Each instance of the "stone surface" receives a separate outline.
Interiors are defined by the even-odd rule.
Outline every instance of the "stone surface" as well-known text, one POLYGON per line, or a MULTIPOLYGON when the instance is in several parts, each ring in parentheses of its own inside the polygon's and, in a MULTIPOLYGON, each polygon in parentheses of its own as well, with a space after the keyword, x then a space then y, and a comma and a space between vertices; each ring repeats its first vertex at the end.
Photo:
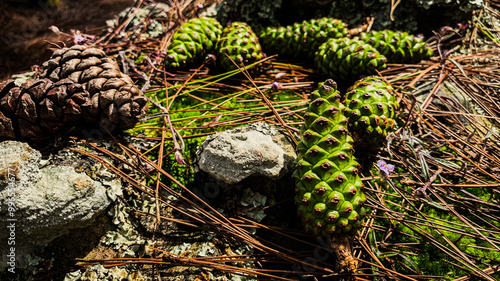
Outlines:
POLYGON ((111 201, 108 196, 109 191, 99 182, 82 173, 75 172, 74 167, 62 166, 48 166, 40 168, 41 154, 24 143, 13 141, 0 142, 0 217, 3 223, 0 233, 1 248, 0 270, 4 270, 7 265, 7 257, 4 251, 9 241, 13 241, 11 246, 15 248, 16 268, 24 268, 34 264, 37 260, 35 254, 40 251, 53 240, 66 234, 72 229, 88 227, 96 217, 100 214, 110 205, 111 201), (14 225, 9 231, 4 231, 8 225, 14 225), (9 236, 14 238, 8 240, 9 236))
POLYGON ((264 177, 274 180, 278 179, 293 168, 293 162, 296 157, 294 149, 287 137, 274 127, 265 123, 257 122, 245 127, 238 128, 220 133, 207 137, 199 152, 198 168, 215 178, 229 184, 237 183, 249 177, 264 177))

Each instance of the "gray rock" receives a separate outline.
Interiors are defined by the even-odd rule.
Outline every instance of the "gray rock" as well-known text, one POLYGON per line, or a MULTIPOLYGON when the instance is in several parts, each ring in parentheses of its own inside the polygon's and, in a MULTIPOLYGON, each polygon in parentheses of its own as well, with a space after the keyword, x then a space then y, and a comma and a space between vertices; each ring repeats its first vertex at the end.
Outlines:
POLYGON ((261 122, 257 122, 247 126, 238 128, 220 133, 207 137, 198 154, 199 158, 198 165, 199 169, 209 174, 215 178, 229 184, 237 183, 249 177, 259 176, 275 180, 280 178, 289 171, 293 170, 293 162, 296 158, 296 154, 294 148, 285 135, 273 126, 261 122))
MULTIPOLYGON (((0 216, 5 224, 16 226, 4 232, 7 226, 3 225, 0 232, 1 250, 7 246, 8 241, 13 241, 7 248, 14 247, 17 268, 25 268, 30 266, 36 259, 33 254, 40 251, 52 241, 57 238, 69 233, 71 229, 88 227, 98 215, 102 213, 111 203, 107 194, 108 190, 99 182, 94 180, 85 174, 75 172, 74 168, 65 166, 49 166, 40 168, 41 154, 24 143, 13 141, 0 142, 0 216), (9 236, 14 238, 8 240, 9 236)), ((3 251, 0 260, 0 270, 6 269, 8 258, 3 251)))

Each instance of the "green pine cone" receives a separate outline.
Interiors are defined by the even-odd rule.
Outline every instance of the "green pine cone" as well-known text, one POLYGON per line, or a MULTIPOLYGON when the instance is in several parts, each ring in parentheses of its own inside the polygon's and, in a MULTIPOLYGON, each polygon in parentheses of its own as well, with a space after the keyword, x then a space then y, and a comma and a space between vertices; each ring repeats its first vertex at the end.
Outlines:
POLYGON ((421 37, 411 35, 406 32, 396 32, 389 30, 382 31, 374 31, 360 34, 359 39, 375 47, 382 55, 386 56, 389 63, 417 63, 422 60, 427 59, 432 56, 433 52, 426 44, 421 37))
POLYGON ((388 134, 394 130, 395 125, 396 111, 399 107, 396 94, 393 87, 387 83, 379 76, 369 76, 358 81, 349 89, 346 95, 346 106, 345 115, 348 120, 350 133, 351 132, 357 148, 370 149, 379 147, 388 134))
POLYGON ((264 51, 265 51, 269 54, 274 54, 279 53, 280 56, 288 57, 291 56, 291 51, 284 47, 289 43, 289 38, 284 36, 287 32, 287 28, 294 29, 290 26, 286 27, 267 27, 260 32, 258 36, 261 43, 264 51))
POLYGON ((225 71, 236 69, 235 62, 240 66, 250 64, 262 59, 264 57, 260 43, 258 38, 249 25, 241 22, 233 22, 232 24, 225 28, 221 37, 216 46, 218 57, 217 61, 225 71), (234 60, 234 63, 230 60, 234 60))
POLYGON ((340 38, 347 37, 347 25, 340 20, 328 18, 322 18, 305 21, 284 27, 268 27, 259 34, 264 50, 271 53, 277 53, 281 56, 285 57, 305 59, 313 59, 316 51, 321 44, 332 38, 340 38))
POLYGON ((373 47, 359 40, 345 38, 340 39, 331 39, 321 45, 315 55, 315 65, 320 73, 336 80, 345 81, 355 81, 361 75, 375 75, 377 70, 382 70, 386 68, 386 58, 382 55, 373 47))
POLYGON ((207 53, 212 52, 216 43, 219 39, 222 32, 222 26, 216 19, 210 18, 193 18, 184 24, 177 30, 173 36, 167 52, 166 59, 165 58, 167 68, 184 68, 192 66, 198 63, 204 59, 207 53))
POLYGON ((344 114, 345 107, 340 101, 340 95, 333 80, 329 79, 325 82, 319 84, 319 88, 312 93, 309 106, 304 116, 305 122, 300 131, 301 135, 301 141, 298 146, 299 155, 296 161, 296 169, 293 175, 296 182, 295 201, 298 206, 298 214, 302 219, 306 231, 311 231, 316 235, 325 237, 332 233, 352 234, 362 226, 362 220, 366 214, 363 206, 366 200, 363 190, 363 185, 359 176, 359 165, 353 154, 353 140, 347 131, 347 120, 344 114))

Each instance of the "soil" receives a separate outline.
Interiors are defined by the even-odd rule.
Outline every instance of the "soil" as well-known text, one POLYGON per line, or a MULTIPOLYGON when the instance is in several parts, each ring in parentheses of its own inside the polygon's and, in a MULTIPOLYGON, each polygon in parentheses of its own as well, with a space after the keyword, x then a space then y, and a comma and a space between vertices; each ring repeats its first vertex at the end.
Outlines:
POLYGON ((52 55, 53 44, 61 44, 72 45, 72 39, 67 36, 59 36, 48 28, 55 25, 63 32, 72 34, 72 30, 78 30, 83 33, 90 34, 99 34, 104 27, 106 21, 114 17, 124 9, 131 6, 134 2, 133 0, 89 0, 85 1, 63 0, 57 8, 51 8, 41 0, 9 0, 0 2, 0 48, 0 80, 4 80, 14 74, 30 70, 33 65, 40 65, 52 55))

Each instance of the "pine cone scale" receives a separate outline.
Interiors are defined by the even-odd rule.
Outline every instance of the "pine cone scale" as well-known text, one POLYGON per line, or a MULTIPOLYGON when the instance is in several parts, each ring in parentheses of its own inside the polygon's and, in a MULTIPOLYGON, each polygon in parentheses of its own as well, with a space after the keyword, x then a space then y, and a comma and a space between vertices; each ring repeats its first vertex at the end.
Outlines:
POLYGON ((114 99, 116 91, 116 89, 109 89, 111 90, 104 91, 103 90, 99 96, 99 105, 102 110, 110 105, 111 105, 114 99))
POLYGON ((101 64, 103 63, 102 60, 97 57, 90 57, 79 61, 81 62, 77 65, 76 65, 74 69, 77 71, 81 71, 86 69, 92 66, 96 66, 101 64))
POLYGON ((66 62, 62 65, 61 72, 61 76, 64 77, 68 77, 71 73, 75 71, 76 68, 81 61, 81 60, 77 58, 74 58, 66 62))
POLYGON ((54 102, 53 102, 49 99, 44 99, 40 104, 40 114, 45 117, 43 118, 47 121, 54 121, 61 120, 62 116, 62 111, 60 108, 56 108, 54 102))
POLYGON ((114 101, 117 106, 120 107, 124 104, 129 102, 130 101, 132 97, 131 93, 130 93, 126 91, 120 91, 116 93, 114 97, 114 101))
POLYGON ((133 116, 132 115, 131 105, 130 103, 126 103, 121 106, 120 105, 119 111, 120 115, 127 117, 133 116))
POLYGON ((103 85, 108 81, 108 79, 102 78, 97 78, 90 80, 87 85, 87 89, 89 92, 92 95, 102 90, 103 89, 103 85))
POLYGON ((5 138, 14 139, 16 136, 11 119, 7 118, 0 110, 0 137, 5 138))
POLYGON ((95 48, 85 48, 81 54, 81 57, 85 58, 92 57, 102 57, 107 58, 105 52, 99 49, 95 48))
MULTIPOLYGON (((89 120, 94 120, 98 115, 100 111, 99 104, 99 94, 98 96, 97 94, 92 97, 90 102, 89 103, 88 112, 91 114, 86 117, 91 119, 89 120)), ((94 121, 89 121, 92 122, 94 121)))
POLYGON ((100 75, 103 71, 104 72, 103 68, 102 68, 98 66, 91 66, 91 67, 83 71, 79 76, 79 80, 74 82, 86 83, 90 81, 92 79, 96 77, 107 78, 100 75))
POLYGON ((68 99, 65 106, 64 107, 64 111, 63 109, 64 115, 63 122, 68 122, 77 121, 81 119, 82 111, 79 105, 72 100, 73 99, 68 99))
POLYGON ((59 64, 60 64, 64 65, 71 62, 72 61, 76 60, 79 62, 80 60, 78 54, 79 56, 80 52, 76 50, 68 50, 70 51, 65 52, 63 56, 61 58, 59 62, 59 64))
MULTIPOLYGON (((114 77, 116 78, 112 78, 104 80, 105 83, 103 84, 102 85, 100 90, 103 91, 111 89, 117 89, 127 84, 123 79, 121 79, 114 77)), ((92 79, 91 81, 93 81, 92 79)))
POLYGON ((24 118, 30 122, 36 122, 36 118, 38 117, 36 107, 36 105, 29 94, 26 93, 21 96, 15 115, 20 118, 24 118))

